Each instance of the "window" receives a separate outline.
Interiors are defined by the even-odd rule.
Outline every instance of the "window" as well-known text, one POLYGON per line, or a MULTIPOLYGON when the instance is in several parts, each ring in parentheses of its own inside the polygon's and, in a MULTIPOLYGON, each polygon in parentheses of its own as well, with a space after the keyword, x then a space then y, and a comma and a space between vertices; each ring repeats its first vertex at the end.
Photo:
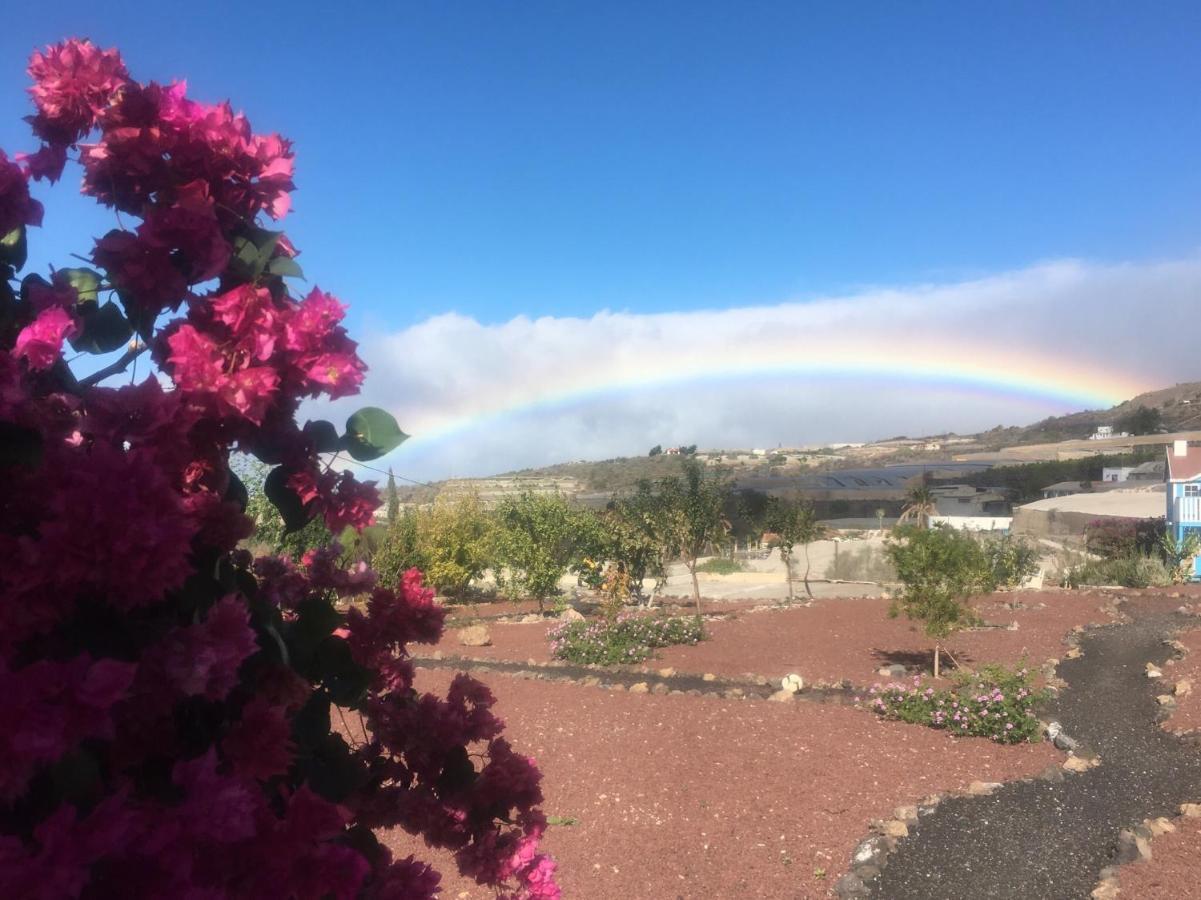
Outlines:
POLYGON ((1184 486, 1184 496, 1189 497, 1197 497, 1201 496, 1201 483, 1186 483, 1184 486))

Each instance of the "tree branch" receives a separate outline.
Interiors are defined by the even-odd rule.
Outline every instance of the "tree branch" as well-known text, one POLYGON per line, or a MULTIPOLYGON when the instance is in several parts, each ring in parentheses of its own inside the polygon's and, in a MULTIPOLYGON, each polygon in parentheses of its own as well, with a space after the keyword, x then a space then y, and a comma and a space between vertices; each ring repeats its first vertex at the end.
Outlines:
POLYGON ((137 347, 127 350, 118 360, 106 367, 79 381, 79 387, 84 388, 92 386, 113 375, 121 373, 140 355, 148 349, 148 344, 140 342, 137 347))

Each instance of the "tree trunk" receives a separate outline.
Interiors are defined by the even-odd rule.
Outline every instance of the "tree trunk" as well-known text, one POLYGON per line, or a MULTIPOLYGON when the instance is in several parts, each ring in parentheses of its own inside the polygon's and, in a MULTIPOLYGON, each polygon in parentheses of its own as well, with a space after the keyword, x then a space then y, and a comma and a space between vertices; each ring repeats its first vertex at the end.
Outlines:
POLYGON ((696 560, 692 559, 687 565, 690 573, 692 582, 697 615, 699 618, 701 615, 701 598, 696 570, 696 560))
POLYGON ((936 679, 940 677, 940 645, 936 642, 934 653, 934 678, 936 679))
POLYGON ((811 564, 809 555, 808 544, 803 544, 805 557, 806 566, 804 578, 804 583, 807 595, 809 599, 813 599, 813 595, 811 589, 809 581, 810 569, 811 564))

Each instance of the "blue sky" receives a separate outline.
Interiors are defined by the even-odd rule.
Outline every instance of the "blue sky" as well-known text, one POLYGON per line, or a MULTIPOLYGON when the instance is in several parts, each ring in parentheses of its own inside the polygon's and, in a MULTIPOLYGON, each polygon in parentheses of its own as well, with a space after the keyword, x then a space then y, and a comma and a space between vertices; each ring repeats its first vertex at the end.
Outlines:
MULTIPOLYGON (((1194 3, 550 3, 87 3, 71 1, 7 9, 0 44, 0 145, 10 152, 27 148, 24 61, 31 47, 74 34, 119 47, 138 79, 187 77, 192 95, 209 100, 231 97, 260 131, 279 130, 297 142, 299 187, 288 225, 309 277, 353 304, 352 328, 370 334, 401 331, 450 310, 489 326, 519 316, 588 317, 605 308, 642 314, 721 309, 851 293, 871 286, 969 280, 1063 258, 1136 264, 1193 256, 1200 241, 1201 5, 1194 3)), ((110 226, 105 214, 80 205, 67 187, 46 198, 56 254, 110 226)))

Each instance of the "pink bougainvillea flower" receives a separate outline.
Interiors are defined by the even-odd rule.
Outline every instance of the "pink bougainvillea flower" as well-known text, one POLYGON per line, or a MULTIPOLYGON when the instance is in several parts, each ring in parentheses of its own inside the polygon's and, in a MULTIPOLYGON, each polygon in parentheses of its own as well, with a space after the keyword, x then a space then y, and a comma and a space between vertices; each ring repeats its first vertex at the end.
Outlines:
POLYGON ((33 52, 27 69, 35 83, 29 90, 38 111, 30 120, 35 133, 48 143, 73 144, 91 129, 97 115, 109 102, 114 93, 128 82, 128 73, 116 49, 101 50, 89 41, 73 39, 33 52))
POLYGON ((78 322, 69 312, 61 307, 53 306, 41 311, 32 323, 21 330, 17 337, 13 352, 14 357, 26 360, 31 369, 42 370, 50 368, 60 357, 64 339, 76 336, 79 330, 78 322))
POLYGON ((41 226, 43 216, 43 207, 39 202, 31 198, 26 173, 14 162, 9 160, 4 151, 0 149, 0 237, 23 225, 41 226))

